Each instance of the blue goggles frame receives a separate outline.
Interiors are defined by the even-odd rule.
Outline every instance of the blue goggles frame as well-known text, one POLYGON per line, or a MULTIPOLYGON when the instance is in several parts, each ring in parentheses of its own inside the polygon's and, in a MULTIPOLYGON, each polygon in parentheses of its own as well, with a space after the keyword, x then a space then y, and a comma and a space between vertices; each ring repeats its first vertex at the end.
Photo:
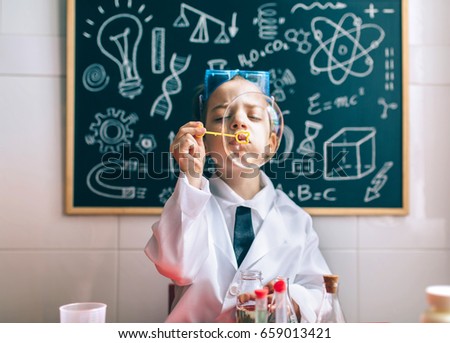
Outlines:
POLYGON ((235 70, 219 70, 207 69, 205 73, 203 99, 200 99, 205 103, 216 88, 218 88, 222 84, 230 80, 237 75, 255 84, 265 95, 270 96, 270 73, 265 71, 261 71, 235 70))

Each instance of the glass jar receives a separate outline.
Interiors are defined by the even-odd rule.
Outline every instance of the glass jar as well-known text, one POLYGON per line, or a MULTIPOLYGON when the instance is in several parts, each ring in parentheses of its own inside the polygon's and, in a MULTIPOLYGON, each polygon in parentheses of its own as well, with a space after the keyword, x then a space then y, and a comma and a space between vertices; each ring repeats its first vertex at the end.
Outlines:
POLYGON ((262 275, 261 271, 255 270, 245 270, 241 272, 239 287, 239 292, 237 297, 236 312, 236 321, 239 323, 255 323, 255 299, 254 290, 263 288, 262 281, 262 275))
POLYGON ((450 323, 450 285, 434 285, 426 288, 426 296, 429 307, 421 316, 421 322, 426 323, 450 323))

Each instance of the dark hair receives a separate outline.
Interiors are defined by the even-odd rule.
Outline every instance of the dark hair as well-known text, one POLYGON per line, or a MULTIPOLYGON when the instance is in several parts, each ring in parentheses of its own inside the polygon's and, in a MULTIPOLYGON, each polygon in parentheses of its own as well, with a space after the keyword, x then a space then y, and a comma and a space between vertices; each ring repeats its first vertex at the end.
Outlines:
POLYGON ((204 92, 204 84, 201 84, 194 88, 194 95, 192 103, 192 111, 193 111, 192 115, 194 120, 203 122, 203 124, 206 124, 205 108, 204 104, 201 104, 201 100, 200 97, 203 96, 204 92))

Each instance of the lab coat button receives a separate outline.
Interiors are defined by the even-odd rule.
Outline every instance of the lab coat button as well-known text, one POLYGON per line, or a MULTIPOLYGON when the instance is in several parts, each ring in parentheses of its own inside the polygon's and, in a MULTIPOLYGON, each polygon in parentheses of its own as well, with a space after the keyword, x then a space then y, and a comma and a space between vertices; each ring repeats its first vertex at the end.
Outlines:
POLYGON ((237 283, 235 283, 231 285, 229 289, 229 293, 233 296, 234 296, 238 295, 239 291, 239 288, 237 283))

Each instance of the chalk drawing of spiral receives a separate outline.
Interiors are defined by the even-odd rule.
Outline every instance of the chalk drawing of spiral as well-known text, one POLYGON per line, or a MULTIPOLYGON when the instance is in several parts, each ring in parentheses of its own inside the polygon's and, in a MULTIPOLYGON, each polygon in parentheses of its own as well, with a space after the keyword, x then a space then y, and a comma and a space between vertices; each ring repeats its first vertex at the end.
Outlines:
POLYGON ((105 70, 103 66, 99 64, 92 64, 86 68, 83 74, 82 82, 86 89, 92 92, 97 92, 103 90, 108 84, 110 79, 105 70))

